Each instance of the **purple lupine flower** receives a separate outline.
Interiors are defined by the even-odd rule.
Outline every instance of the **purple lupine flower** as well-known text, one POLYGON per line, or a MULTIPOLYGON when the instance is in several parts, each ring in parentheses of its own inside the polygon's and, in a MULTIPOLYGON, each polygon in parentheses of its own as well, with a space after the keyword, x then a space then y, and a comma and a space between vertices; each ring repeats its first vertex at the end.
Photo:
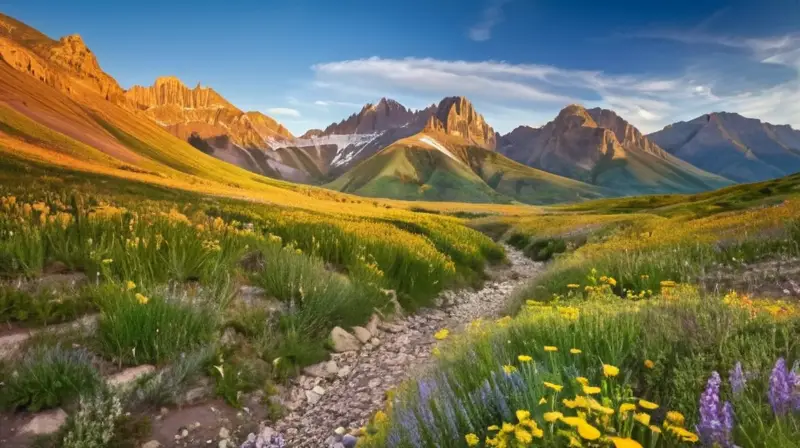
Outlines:
POLYGON ((705 390, 701 396, 699 404, 700 421, 696 427, 696 430, 702 442, 705 446, 719 446, 723 448, 731 448, 734 446, 732 442, 732 432, 734 424, 733 420, 734 418, 732 406, 727 402, 721 406, 719 397, 721 382, 720 376, 715 370, 709 379, 705 390))
POLYGON ((791 408, 796 412, 800 412, 800 361, 796 361, 789 375, 789 383, 792 390, 792 401, 791 408))
POLYGON ((423 447, 423 443, 421 437, 419 423, 417 416, 415 415, 413 411, 407 408, 402 408, 399 413, 399 417, 398 421, 399 425, 399 429, 402 433, 401 440, 406 439, 412 447, 417 448, 423 447))
POLYGON ((492 390, 495 403, 497 409, 505 420, 509 420, 512 419, 512 414, 507 402, 505 396, 495 384, 492 390))
POLYGON ((475 427, 469 414, 462 400, 457 398, 456 401, 456 408, 458 413, 461 417, 465 424, 467 432, 471 433, 475 431, 475 427))
POLYGON ((792 404, 792 391, 794 384, 789 384, 789 373, 784 358, 779 358, 774 367, 770 376, 768 398, 773 411, 776 416, 783 416, 789 411, 792 404))
POLYGON ((740 395, 745 389, 747 381, 746 376, 742 368, 741 362, 737 362, 734 368, 730 371, 729 375, 729 379, 732 390, 735 395, 740 395))
POLYGON ((451 402, 449 398, 442 398, 441 403, 442 412, 447 428, 448 428, 450 437, 458 438, 459 434, 458 427, 457 417, 451 402))

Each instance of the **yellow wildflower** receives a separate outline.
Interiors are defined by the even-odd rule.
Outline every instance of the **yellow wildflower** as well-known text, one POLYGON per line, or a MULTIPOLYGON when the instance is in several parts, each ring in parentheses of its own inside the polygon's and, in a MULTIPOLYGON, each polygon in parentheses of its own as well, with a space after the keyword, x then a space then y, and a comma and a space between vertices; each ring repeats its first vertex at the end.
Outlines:
POLYGON ((571 417, 563 417, 562 416, 561 421, 572 427, 576 427, 580 424, 585 422, 585 420, 579 417, 573 417, 575 416, 571 417))
POLYGON ((619 368, 612 365, 607 364, 603 364, 603 372, 606 377, 616 377, 619 373, 619 368))
POLYGON ((644 361, 644 366, 649 369, 653 369, 655 367, 655 363, 651 360, 648 359, 644 361))
POLYGON ((543 416, 545 421, 549 423, 552 423, 562 418, 563 418, 563 414, 561 412, 555 411, 553 412, 545 412, 543 416))
POLYGON ((544 351, 549 352, 557 352, 558 350, 558 348, 554 346, 544 346, 544 351))
POLYGON ((522 428, 516 428, 514 433, 517 441, 523 444, 530 444, 532 441, 532 436, 529 432, 522 428))
POLYGON ((631 403, 625 403, 621 404, 619 409, 620 413, 625 413, 636 410, 636 405, 631 403))
POLYGON ((520 362, 528 362, 532 361, 533 358, 531 356, 525 355, 520 355, 519 354, 518 359, 520 362))
POLYGON ((113 259, 103 259, 102 262, 102 264, 107 265, 113 263, 113 259))
POLYGON ((585 394, 589 395, 598 394, 601 392, 601 388, 596 386, 592 386, 584 385, 582 389, 585 394))
POLYGON ((543 382, 544 386, 553 390, 557 392, 560 392, 563 388, 563 386, 548 382, 543 382))
POLYGON ((642 445, 638 442, 630 438, 610 437, 609 436, 609 440, 613 443, 615 448, 642 448, 642 445))
POLYGON ((662 432, 660 428, 658 426, 652 425, 648 428, 654 433, 660 434, 662 432))
POLYGON ((601 435, 600 431, 589 423, 582 421, 577 427, 578 433, 583 439, 591 441, 597 440, 601 435))
POLYGON ((576 381, 583 386, 587 386, 589 385, 589 381, 587 378, 583 377, 578 377, 577 376, 576 381))
POLYGON ((449 330, 445 328, 440 330, 434 334, 434 338, 438 340, 442 340, 446 339, 449 335, 449 330))
POLYGON ((575 355, 583 353, 582 352, 582 350, 576 348, 572 348, 571 350, 570 348, 570 353, 575 355))
POLYGON ((546 404, 547 402, 546 398, 544 397, 540 398, 540 399, 538 403, 540 405, 546 404))
POLYGON ((637 413, 634 415, 634 419, 640 423, 641 423, 646 426, 650 426, 650 415, 645 413, 637 413))
POLYGON ((644 400, 639 400, 638 405, 643 408, 649 410, 654 410, 658 408, 659 406, 658 404, 644 400))
POLYGON ((148 303, 149 302, 149 298, 139 293, 138 293, 134 295, 139 304, 144 305, 148 303))
POLYGON ((674 434, 681 438, 682 441, 689 442, 696 442, 700 439, 696 434, 681 427, 675 426, 668 426, 668 429, 674 434))
POLYGON ((607 281, 608 284, 612 286, 616 286, 617 285, 617 281, 612 277, 609 277, 607 281))
POLYGON ((439 347, 434 347, 432 350, 432 352, 433 356, 438 357, 441 355, 441 351, 440 351, 439 347))
POLYGON ((502 425, 501 430, 501 432, 506 433, 513 433, 515 428, 512 424, 504 422, 502 425))
POLYGON ((574 400, 570 400, 565 398, 565 399, 562 400, 562 403, 568 408, 573 409, 577 406, 577 402, 574 400))
POLYGON ((571 448, 578 448, 582 447, 582 444, 579 439, 572 435, 569 435, 569 445, 567 445, 571 448))
POLYGON ((467 444, 469 447, 476 446, 479 444, 480 440, 477 435, 473 434, 474 433, 470 433, 465 435, 465 439, 467 444))
POLYGON ((529 411, 525 410, 517 410, 515 414, 519 422, 524 422, 530 419, 530 417, 531 413, 529 411))
POLYGON ((130 291, 136 288, 136 284, 132 281, 127 281, 126 284, 126 290, 129 291, 130 291))
POLYGON ((488 427, 487 430, 492 431, 498 431, 500 429, 498 425, 492 425, 488 427))
POLYGON ((666 420, 674 425, 679 426, 683 426, 685 422, 685 418, 681 412, 675 411, 669 411, 666 415, 666 420))
POLYGON ((675 287, 676 286, 676 282, 675 281, 667 280, 665 281, 661 281, 660 284, 662 287, 667 288, 675 287))
POLYGON ((383 423, 387 421, 388 421, 388 417, 386 413, 384 411, 380 410, 378 411, 377 411, 374 417, 374 421, 377 423, 383 423))
POLYGON ((568 283, 567 288, 572 289, 576 289, 580 288, 580 285, 578 284, 569 284, 568 283))
POLYGON ((504 372, 508 375, 510 375, 517 370, 516 367, 515 367, 511 365, 504 365, 503 368, 504 372))

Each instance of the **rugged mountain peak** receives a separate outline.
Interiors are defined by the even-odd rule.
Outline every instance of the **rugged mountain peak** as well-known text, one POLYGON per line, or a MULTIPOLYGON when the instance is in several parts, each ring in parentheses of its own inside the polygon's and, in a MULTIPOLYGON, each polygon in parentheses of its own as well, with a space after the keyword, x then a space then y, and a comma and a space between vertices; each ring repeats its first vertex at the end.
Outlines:
POLYGON ((611 110, 599 108, 594 108, 586 111, 593 119, 597 126, 611 130, 614 134, 618 142, 625 148, 633 148, 640 149, 658 156, 664 157, 665 153, 661 148, 646 137, 635 127, 611 110))
POLYGON ((318 137, 322 136, 324 132, 323 130, 314 128, 315 129, 310 129, 305 132, 300 138, 303 139, 308 139, 314 137, 318 137))
POLYGON ((134 86, 124 94, 127 100, 139 108, 170 105, 185 108, 195 108, 226 107, 241 112, 211 88, 198 85, 194 88, 188 88, 179 78, 172 76, 158 77, 152 86, 134 86))
POLYGON ((402 127, 412 122, 415 118, 415 114, 404 106, 398 102, 387 98, 383 98, 376 103, 369 103, 362 107, 360 112, 352 115, 346 119, 328 126, 323 132, 324 135, 368 134, 385 131, 390 129, 402 127))
POLYGON ((482 116, 475 109, 470 101, 463 96, 445 97, 437 107, 434 115, 441 123, 445 132, 450 135, 463 138, 473 143, 486 148, 494 149, 496 144, 495 133, 492 127, 487 124, 482 116))

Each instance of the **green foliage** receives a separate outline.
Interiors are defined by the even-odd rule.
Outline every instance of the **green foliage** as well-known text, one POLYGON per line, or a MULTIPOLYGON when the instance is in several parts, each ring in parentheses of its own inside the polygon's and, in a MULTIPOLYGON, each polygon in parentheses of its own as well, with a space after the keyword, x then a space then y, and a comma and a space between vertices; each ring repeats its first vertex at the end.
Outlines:
POLYGON ((64 430, 65 435, 62 441, 62 448, 103 448, 108 446, 114 436, 117 422, 122 415, 122 404, 119 398, 109 391, 100 391, 94 395, 86 397, 81 397, 77 412, 73 413, 68 419, 64 430))
POLYGON ((66 349, 59 346, 30 349, 21 360, 13 366, 8 366, 4 385, 0 387, 0 407, 13 410, 23 408, 33 412, 43 409, 53 408, 67 404, 80 395, 92 394, 100 386, 101 378, 93 365, 91 355, 85 349, 66 349))
POLYGON ((524 249, 524 254, 535 261, 546 261, 551 259, 554 255, 565 252, 567 249, 567 244, 562 238, 548 238, 546 239, 539 239, 532 242, 524 249))
POLYGON ((83 292, 59 291, 47 288, 32 292, 20 289, 12 285, 1 285, 0 290, 0 322, 20 322, 37 325, 46 325, 71 321, 93 310, 95 306, 88 294, 83 292))
POLYGON ((271 370, 268 364, 256 358, 236 356, 228 350, 222 350, 217 353, 216 359, 208 369, 209 374, 215 381, 215 393, 232 406, 239 408, 243 405, 241 398, 246 393, 265 388, 271 370))
POLYGON ((148 363, 159 364, 175 359, 181 354, 202 346, 210 342, 216 330, 216 318, 209 307, 202 303, 188 303, 179 298, 166 294, 149 298, 140 294, 120 293, 106 297, 100 304, 102 313, 98 323, 97 336, 98 348, 105 356, 122 364, 133 365, 148 363))
POLYGON ((141 410, 147 408, 155 408, 165 406, 181 405, 182 395, 205 371, 214 354, 212 348, 202 348, 179 356, 174 362, 165 368, 160 370, 155 374, 138 381, 136 387, 132 388, 130 395, 125 398, 127 408, 141 410))

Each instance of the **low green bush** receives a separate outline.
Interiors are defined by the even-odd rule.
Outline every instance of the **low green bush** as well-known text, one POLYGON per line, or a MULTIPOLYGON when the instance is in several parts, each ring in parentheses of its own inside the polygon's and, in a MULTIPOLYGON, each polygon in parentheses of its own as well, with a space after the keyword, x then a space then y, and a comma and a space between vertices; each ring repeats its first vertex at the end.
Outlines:
POLYGON ((545 239, 539 239, 535 240, 525 247, 524 254, 535 261, 549 261, 554 255, 565 252, 567 249, 567 244, 563 239, 557 238, 549 238, 545 239))
POLYGON ((108 358, 121 364, 134 365, 149 363, 160 364, 177 358, 182 353, 188 352, 208 344, 216 331, 216 317, 212 312, 210 307, 202 303, 183 302, 182 298, 167 296, 149 298, 141 293, 119 292, 115 295, 105 297, 101 304, 101 313, 97 330, 97 344, 100 352, 108 358))
POLYGON ((79 396, 93 393, 101 385, 101 379, 97 369, 93 366, 92 357, 86 349, 67 349, 59 346, 30 349, 18 363, 7 366, 3 384, 0 388, 0 407, 11 410, 26 409, 32 412, 61 406, 69 403, 79 396))

